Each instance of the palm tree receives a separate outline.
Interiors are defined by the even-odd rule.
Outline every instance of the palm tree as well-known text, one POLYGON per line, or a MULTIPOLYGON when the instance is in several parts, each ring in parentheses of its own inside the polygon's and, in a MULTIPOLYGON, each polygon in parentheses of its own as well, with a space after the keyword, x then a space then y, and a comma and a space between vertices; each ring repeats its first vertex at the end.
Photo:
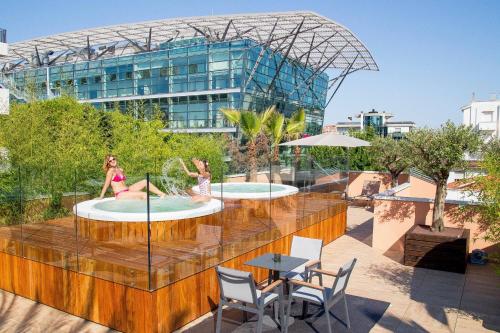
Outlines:
MULTIPOLYGON (((306 126, 305 119, 305 113, 304 109, 300 108, 287 120, 285 128, 285 135, 288 140, 294 140, 299 139, 304 132, 306 126)), ((298 166, 300 159, 301 148, 297 145, 294 150, 295 160, 295 164, 298 166)))
POLYGON ((265 123, 266 123, 273 112, 274 107, 269 107, 265 112, 259 113, 252 111, 229 109, 221 109, 222 113, 228 122, 239 127, 243 136, 247 138, 247 145, 250 171, 249 180, 252 181, 256 181, 257 173, 256 139, 262 131, 265 123))
POLYGON ((271 113, 265 125, 265 129, 264 129, 266 133, 270 139, 272 146, 273 151, 272 160, 275 162, 279 160, 279 146, 285 134, 285 118, 283 114, 276 112, 275 106, 272 106, 271 113))

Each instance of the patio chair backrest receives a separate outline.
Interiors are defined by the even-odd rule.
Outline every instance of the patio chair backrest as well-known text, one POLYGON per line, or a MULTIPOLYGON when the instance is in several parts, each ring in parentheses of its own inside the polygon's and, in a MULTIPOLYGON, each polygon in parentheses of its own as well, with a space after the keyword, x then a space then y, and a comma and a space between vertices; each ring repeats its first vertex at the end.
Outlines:
POLYGON ((366 180, 365 182, 364 180, 363 187, 361 193, 362 196, 371 196, 379 193, 380 189, 381 182, 380 181, 366 180))
POLYGON ((320 239, 316 239, 297 236, 293 236, 292 241, 290 255, 294 257, 297 257, 312 260, 319 259, 321 258, 321 254, 323 241, 320 239))
POLYGON ((256 290, 252 273, 232 269, 219 266, 217 266, 216 270, 218 277, 221 299, 230 299, 253 304, 257 304, 257 297, 256 290))
POLYGON ((358 259, 354 258, 353 259, 343 265, 339 270, 333 285, 332 289, 333 291, 331 296, 333 296, 343 291, 345 292, 349 279, 355 264, 357 260, 358 259))

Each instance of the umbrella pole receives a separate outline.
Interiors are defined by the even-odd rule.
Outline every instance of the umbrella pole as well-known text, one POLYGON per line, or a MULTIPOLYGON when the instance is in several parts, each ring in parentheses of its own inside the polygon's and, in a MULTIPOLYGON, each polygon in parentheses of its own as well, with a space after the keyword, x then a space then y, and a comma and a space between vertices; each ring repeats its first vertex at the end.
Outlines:
POLYGON ((346 150, 347 152, 347 180, 346 187, 345 200, 348 200, 349 181, 349 172, 350 168, 349 159, 349 148, 348 146, 346 150))

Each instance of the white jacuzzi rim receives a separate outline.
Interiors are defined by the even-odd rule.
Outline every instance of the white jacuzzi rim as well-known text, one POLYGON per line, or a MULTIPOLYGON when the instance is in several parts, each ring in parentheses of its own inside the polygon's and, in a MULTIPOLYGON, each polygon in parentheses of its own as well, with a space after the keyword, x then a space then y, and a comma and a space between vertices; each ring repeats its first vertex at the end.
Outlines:
MULTIPOLYGON (((219 191, 213 189, 219 187, 221 183, 212 183, 211 186, 211 195, 213 198, 232 199, 249 199, 260 200, 273 199, 287 196, 295 194, 299 192, 298 188, 293 186, 282 184, 272 183, 270 184, 282 187, 285 189, 279 191, 271 192, 250 193, 238 192, 226 192, 222 195, 223 194, 219 191)), ((256 185, 260 185, 264 184, 269 185, 270 183, 254 182, 228 182, 222 184, 239 184, 256 185)), ((198 194, 200 193, 198 185, 192 187, 193 192, 198 194)))
MULTIPOLYGON (((105 222, 147 222, 147 213, 111 212, 95 208, 94 205, 102 202, 115 200, 115 198, 105 198, 103 199, 96 199, 85 201, 73 206, 73 211, 78 217, 105 222)), ((212 199, 200 207, 191 209, 171 212, 150 212, 150 222, 166 221, 177 220, 200 217, 210 215, 221 211, 223 207, 223 203, 220 200, 212 199)))

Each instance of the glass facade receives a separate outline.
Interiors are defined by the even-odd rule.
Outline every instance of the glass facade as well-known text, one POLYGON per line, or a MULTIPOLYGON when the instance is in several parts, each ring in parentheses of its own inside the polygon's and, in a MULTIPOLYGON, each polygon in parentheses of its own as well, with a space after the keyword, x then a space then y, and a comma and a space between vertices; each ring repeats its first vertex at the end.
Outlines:
POLYGON ((377 134, 383 136, 387 136, 387 128, 384 124, 383 119, 383 117, 379 115, 364 115, 363 120, 363 126, 366 127, 370 126, 374 129, 377 134))
POLYGON ((227 107, 261 111, 272 104, 277 105, 278 110, 288 116, 301 106, 306 110, 307 132, 314 134, 321 132, 329 77, 324 73, 316 74, 314 70, 289 59, 284 59, 282 54, 266 49, 249 39, 211 43, 202 38, 195 38, 160 44, 158 50, 97 60, 60 64, 33 69, 28 69, 10 73, 18 90, 32 89, 39 99, 67 94, 105 109, 119 107, 123 110, 140 106, 148 110, 157 107, 165 114, 169 128, 221 128, 227 126, 218 110, 223 107, 227 107))

